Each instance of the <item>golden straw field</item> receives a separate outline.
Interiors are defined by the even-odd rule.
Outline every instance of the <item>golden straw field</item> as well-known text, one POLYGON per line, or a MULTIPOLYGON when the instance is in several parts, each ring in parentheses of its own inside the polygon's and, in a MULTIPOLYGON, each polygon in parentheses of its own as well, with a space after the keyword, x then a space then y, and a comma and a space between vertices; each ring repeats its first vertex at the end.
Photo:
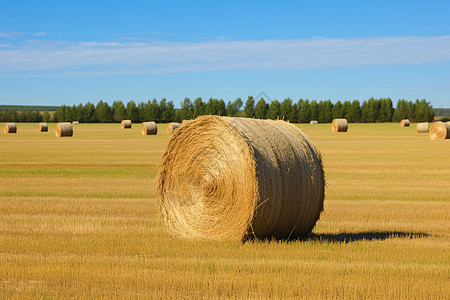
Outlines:
POLYGON ((332 133, 330 124, 298 124, 322 153, 327 182, 324 210, 311 235, 304 240, 286 241, 223 242, 174 239, 166 230, 161 221, 156 207, 154 178, 169 137, 166 124, 158 124, 158 136, 142 136, 140 124, 133 124, 132 129, 121 129, 121 124, 82 124, 73 126, 73 137, 56 138, 54 132, 55 124, 49 124, 49 132, 37 132, 37 124, 18 123, 16 134, 0 134, 0 299, 110 298, 177 299, 280 299, 325 298, 344 299, 367 298, 448 299, 450 292, 450 140, 431 141, 428 135, 416 133, 416 123, 402 129, 398 123, 366 124, 349 124, 348 132, 332 133))

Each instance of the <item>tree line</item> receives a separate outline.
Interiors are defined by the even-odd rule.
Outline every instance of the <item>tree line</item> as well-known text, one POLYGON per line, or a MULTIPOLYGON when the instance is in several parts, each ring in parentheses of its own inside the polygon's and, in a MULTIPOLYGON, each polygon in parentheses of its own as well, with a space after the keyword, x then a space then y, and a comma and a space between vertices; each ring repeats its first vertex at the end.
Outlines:
POLYGON ((335 118, 345 118, 350 122, 356 122, 365 123, 398 121, 406 118, 413 122, 433 121, 434 113, 431 104, 424 99, 413 101, 400 99, 395 109, 391 98, 369 99, 361 103, 357 100, 332 103, 331 100, 321 101, 301 99, 296 103, 288 97, 282 101, 274 100, 269 103, 262 97, 256 102, 250 95, 244 104, 241 98, 225 103, 224 99, 216 99, 210 98, 206 103, 200 97, 192 101, 186 97, 181 103, 181 108, 176 109, 172 101, 168 101, 164 98, 159 101, 155 100, 137 103, 130 101, 125 105, 122 101, 114 101, 112 106, 101 100, 96 105, 89 103, 70 106, 63 105, 51 116, 47 111, 43 113, 26 111, 18 112, 13 109, 6 111, 0 112, 0 121, 7 122, 63 122, 76 120, 83 123, 106 123, 119 122, 124 119, 129 119, 133 122, 153 121, 160 122, 179 122, 185 119, 193 119, 201 115, 237 116, 264 119, 280 119, 289 121, 293 123, 307 123, 314 119, 321 123, 329 123, 335 118))

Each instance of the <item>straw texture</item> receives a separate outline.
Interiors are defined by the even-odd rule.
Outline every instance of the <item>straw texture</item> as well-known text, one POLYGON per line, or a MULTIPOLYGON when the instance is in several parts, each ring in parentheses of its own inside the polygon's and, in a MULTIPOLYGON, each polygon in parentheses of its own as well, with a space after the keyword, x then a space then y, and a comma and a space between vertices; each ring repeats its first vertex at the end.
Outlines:
POLYGON ((157 126, 155 122, 143 122, 141 125, 141 129, 142 135, 156 135, 157 133, 157 126))
POLYGON ((314 120, 311 120, 310 123, 312 125, 318 124, 318 121, 314 120))
POLYGON ((347 132, 348 128, 348 123, 346 119, 334 119, 331 124, 332 128, 332 132, 347 132))
POLYGON ((185 125, 191 122, 193 120, 184 120, 182 121, 180 126, 185 125))
POLYGON ((158 171, 157 180, 157 191, 158 205, 163 221, 174 235, 183 238, 202 238, 220 240, 245 240, 249 238, 277 238, 282 239, 302 237, 310 232, 318 219, 323 208, 325 182, 321 156, 319 152, 308 138, 297 127, 284 121, 260 120, 244 118, 233 118, 213 116, 201 116, 188 124, 179 128, 170 139, 158 171))
POLYGON ((170 134, 171 134, 181 125, 178 123, 168 123, 167 129, 167 133, 170 134))
POLYGON ((57 123, 55 129, 55 136, 58 137, 71 137, 73 134, 73 128, 71 123, 69 122, 66 122, 62 123, 57 123))
POLYGON ((132 127, 132 121, 130 120, 122 120, 121 123, 121 128, 124 129, 131 129, 132 127))
POLYGON ((421 123, 417 123, 417 133, 428 133, 429 131, 429 129, 428 122, 423 122, 421 123))
POLYGON ((436 122, 430 127, 429 134, 431 140, 439 140, 450 139, 450 124, 445 123, 441 122, 436 122))
POLYGON ((6 123, 4 126, 4 133, 16 133, 17 131, 17 127, 15 123, 6 123))
POLYGON ((48 132, 48 127, 47 123, 39 123, 38 126, 38 132, 48 132))
POLYGON ((410 125, 410 121, 407 119, 403 119, 402 121, 401 119, 400 126, 403 127, 409 127, 410 125))

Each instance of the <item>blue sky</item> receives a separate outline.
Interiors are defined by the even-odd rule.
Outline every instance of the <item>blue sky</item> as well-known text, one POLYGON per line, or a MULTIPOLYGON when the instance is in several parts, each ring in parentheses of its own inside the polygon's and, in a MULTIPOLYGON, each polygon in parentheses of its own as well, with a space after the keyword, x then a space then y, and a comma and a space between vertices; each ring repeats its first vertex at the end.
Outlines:
POLYGON ((210 1, 16 1, 0 0, 0 104, 43 105, 69 105, 103 100, 111 103, 115 100, 140 102, 164 97, 175 102, 177 107, 184 97, 221 98, 227 101, 265 92, 271 99, 304 98, 320 100, 365 100, 371 97, 391 97, 395 102, 401 98, 412 100, 425 98, 435 107, 450 107, 450 1, 275 1, 229 1, 217 3, 210 1))

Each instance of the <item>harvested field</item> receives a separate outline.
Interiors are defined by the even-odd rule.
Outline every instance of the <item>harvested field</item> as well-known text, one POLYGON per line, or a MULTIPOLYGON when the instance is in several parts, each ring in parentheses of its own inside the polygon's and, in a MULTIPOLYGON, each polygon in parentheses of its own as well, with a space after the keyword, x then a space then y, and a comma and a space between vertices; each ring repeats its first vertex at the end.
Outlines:
POLYGON ((450 245, 450 140, 431 141, 428 135, 417 134, 415 126, 401 128, 398 123, 382 124, 351 124, 351 131, 342 136, 332 133, 328 124, 298 124, 322 153, 327 182, 324 210, 311 235, 306 239, 283 242, 274 241, 228 242, 176 239, 168 233, 159 217, 155 196, 155 176, 170 135, 165 132, 168 124, 157 124, 160 134, 151 138, 141 135, 139 125, 123 131, 117 124, 81 124, 71 139, 58 139, 53 135, 36 133, 36 124, 18 123, 18 134, 0 134, 0 298, 10 299, 97 298, 121 298, 168 299, 187 298, 288 299, 305 297, 350 299, 361 298, 410 298, 445 299, 449 293, 450 245))

